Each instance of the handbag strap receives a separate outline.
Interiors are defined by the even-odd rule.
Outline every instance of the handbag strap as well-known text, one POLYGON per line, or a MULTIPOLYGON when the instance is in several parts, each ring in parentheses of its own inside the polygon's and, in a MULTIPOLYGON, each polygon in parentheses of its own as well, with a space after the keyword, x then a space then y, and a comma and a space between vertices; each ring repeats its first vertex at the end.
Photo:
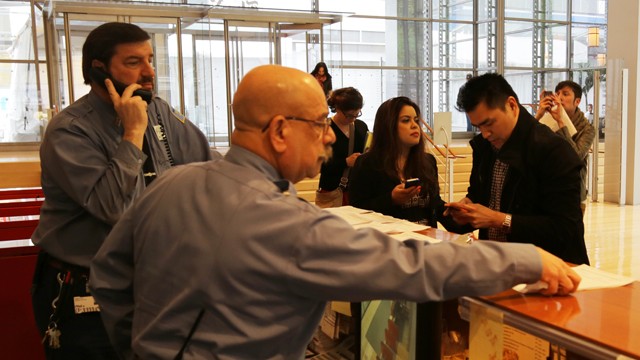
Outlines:
MULTIPOLYGON (((354 123, 350 123, 349 126, 349 138, 348 153, 347 157, 351 156, 353 154, 355 138, 355 127, 354 123)), ((346 190, 348 181, 348 174, 349 176, 350 167, 346 166, 341 177, 339 186, 345 190, 346 190)))

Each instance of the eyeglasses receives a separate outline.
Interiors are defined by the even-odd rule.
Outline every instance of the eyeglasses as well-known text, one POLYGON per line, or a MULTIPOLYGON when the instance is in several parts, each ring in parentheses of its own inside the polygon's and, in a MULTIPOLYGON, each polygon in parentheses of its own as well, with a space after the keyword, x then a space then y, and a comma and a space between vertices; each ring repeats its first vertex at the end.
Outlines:
POLYGON ((356 115, 348 114, 344 112, 341 112, 345 115, 343 116, 348 120, 355 119, 353 120, 360 118, 362 116, 362 112, 361 111, 356 115))
MULTIPOLYGON (((318 127, 322 127, 322 131, 320 135, 323 135, 327 133, 328 129, 331 124, 332 120, 328 117, 322 120, 317 121, 315 120, 311 120, 292 116, 288 116, 284 118, 287 120, 300 121, 301 121, 309 123, 314 126, 318 127)), ((270 124, 270 122, 266 124, 266 125, 262 130, 262 132, 265 132, 268 128, 270 124)))

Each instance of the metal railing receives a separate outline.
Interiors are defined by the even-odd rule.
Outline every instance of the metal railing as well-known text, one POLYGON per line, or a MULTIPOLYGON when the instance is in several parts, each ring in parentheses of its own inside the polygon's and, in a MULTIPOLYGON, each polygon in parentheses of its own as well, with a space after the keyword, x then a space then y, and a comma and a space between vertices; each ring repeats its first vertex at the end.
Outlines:
POLYGON ((446 143, 442 145, 444 150, 440 148, 440 145, 436 144, 433 139, 436 133, 421 117, 420 121, 423 126, 428 130, 432 137, 431 138, 427 132, 422 131, 423 136, 427 142, 431 144, 433 149, 438 152, 440 156, 432 152, 435 157, 437 162, 445 167, 444 176, 440 173, 438 173, 438 178, 444 182, 444 193, 442 194, 445 201, 449 202, 453 201, 454 183, 453 184, 454 168, 452 162, 459 158, 464 158, 465 156, 456 155, 451 149, 449 145, 449 137, 446 129, 442 128, 436 130, 445 132, 446 143))

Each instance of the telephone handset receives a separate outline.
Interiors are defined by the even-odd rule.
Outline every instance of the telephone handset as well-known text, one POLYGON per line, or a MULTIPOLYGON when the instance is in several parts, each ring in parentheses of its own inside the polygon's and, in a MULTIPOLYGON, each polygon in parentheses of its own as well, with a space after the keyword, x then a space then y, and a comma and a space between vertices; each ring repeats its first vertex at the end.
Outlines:
MULTIPOLYGON (((118 94, 122 95, 127 86, 119 81, 113 79, 112 76, 100 68, 95 67, 91 67, 89 72, 89 76, 98 84, 106 89, 104 82, 107 78, 111 80, 118 94)), ((133 96, 139 96, 148 103, 150 103, 153 97, 153 93, 150 91, 142 89, 138 89, 133 92, 133 96)))

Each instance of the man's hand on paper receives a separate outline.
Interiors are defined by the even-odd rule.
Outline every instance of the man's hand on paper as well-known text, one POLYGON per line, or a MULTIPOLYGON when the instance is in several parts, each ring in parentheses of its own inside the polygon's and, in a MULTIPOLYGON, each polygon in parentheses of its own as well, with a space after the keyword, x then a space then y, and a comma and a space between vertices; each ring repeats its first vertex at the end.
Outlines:
POLYGON ((542 259, 542 264, 543 268, 542 272, 541 281, 547 284, 546 288, 540 289, 539 293, 546 295, 566 295, 576 291, 582 278, 568 265, 562 260, 540 248, 536 247, 542 259))

